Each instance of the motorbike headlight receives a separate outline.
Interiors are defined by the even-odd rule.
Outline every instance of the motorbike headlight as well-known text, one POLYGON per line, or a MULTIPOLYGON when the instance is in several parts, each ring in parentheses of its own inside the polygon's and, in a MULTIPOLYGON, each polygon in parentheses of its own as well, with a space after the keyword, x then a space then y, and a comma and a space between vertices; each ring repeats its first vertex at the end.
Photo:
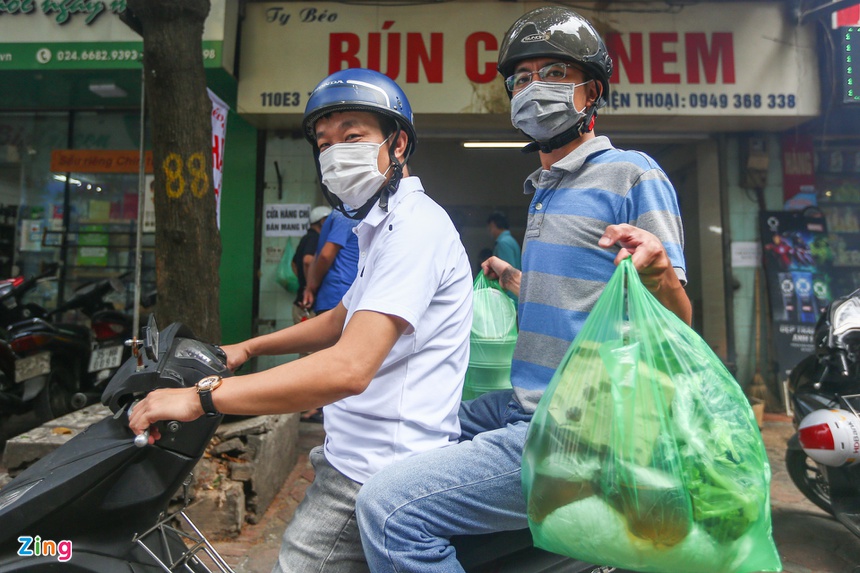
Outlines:
POLYGON ((224 363, 214 355, 206 346, 196 341, 189 339, 185 339, 178 344, 174 355, 176 358, 193 359, 207 366, 215 371, 220 371, 224 369, 224 363))
POLYGON ((850 298, 837 307, 832 316, 832 327, 834 336, 841 337, 848 332, 854 330, 860 330, 860 301, 856 298, 850 298))
POLYGON ((38 480, 10 490, 0 495, 0 510, 2 510, 14 503, 24 495, 31 489, 43 481, 42 478, 38 480))

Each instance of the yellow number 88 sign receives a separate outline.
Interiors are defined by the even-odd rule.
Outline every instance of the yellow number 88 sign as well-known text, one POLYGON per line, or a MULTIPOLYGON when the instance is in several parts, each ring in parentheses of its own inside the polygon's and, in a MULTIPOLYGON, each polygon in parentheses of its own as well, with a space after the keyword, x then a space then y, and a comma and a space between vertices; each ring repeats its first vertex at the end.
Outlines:
POLYGON ((198 198, 202 198, 207 192, 209 188, 209 176, 206 169, 205 155, 201 152, 193 153, 184 163, 180 154, 173 152, 167 155, 162 164, 166 179, 166 192, 168 197, 174 199, 180 198, 184 193, 188 184, 192 194, 198 198), (190 178, 190 185, 186 181, 186 171, 190 178))

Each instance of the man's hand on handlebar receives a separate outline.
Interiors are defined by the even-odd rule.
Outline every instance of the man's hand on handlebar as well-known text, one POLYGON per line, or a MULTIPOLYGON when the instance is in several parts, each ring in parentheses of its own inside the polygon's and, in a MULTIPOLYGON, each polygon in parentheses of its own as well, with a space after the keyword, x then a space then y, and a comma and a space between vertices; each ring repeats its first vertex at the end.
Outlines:
POLYGON ((149 444, 153 443, 161 437, 160 433, 154 425, 157 422, 165 420, 174 420, 182 422, 187 422, 195 420, 204 414, 200 400, 197 394, 196 388, 173 388, 155 390, 134 406, 129 416, 129 427, 137 436, 145 431, 150 430, 149 444))
POLYGON ((231 371, 234 371, 241 366, 251 358, 250 354, 242 343, 238 343, 236 344, 224 345, 220 347, 226 356, 227 357, 226 364, 227 368, 231 371))

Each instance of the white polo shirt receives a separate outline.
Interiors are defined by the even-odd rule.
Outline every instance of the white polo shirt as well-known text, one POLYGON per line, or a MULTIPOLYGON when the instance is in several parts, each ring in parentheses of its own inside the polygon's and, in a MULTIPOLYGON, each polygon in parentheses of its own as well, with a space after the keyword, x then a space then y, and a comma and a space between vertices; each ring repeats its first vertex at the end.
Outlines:
POLYGON ((470 266, 458 233, 446 212, 424 193, 420 180, 415 176, 402 179, 396 193, 391 196, 387 213, 376 205, 354 230, 358 237, 360 254, 356 279, 342 300, 348 311, 346 322, 358 311, 372 311, 400 317, 411 325, 396 343, 366 390, 361 394, 341 400, 325 407, 325 451, 328 461, 347 477, 361 483, 387 465, 415 454, 455 443, 460 435, 458 411, 468 358, 472 308, 472 280, 470 266))

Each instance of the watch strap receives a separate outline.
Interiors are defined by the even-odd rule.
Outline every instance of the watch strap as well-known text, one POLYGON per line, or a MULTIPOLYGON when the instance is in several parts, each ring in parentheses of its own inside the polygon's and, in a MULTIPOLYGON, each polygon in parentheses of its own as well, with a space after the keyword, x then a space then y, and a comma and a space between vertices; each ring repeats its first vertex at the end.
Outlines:
POLYGON ((215 407, 213 399, 211 390, 206 390, 204 391, 199 391, 198 393, 202 408, 204 412, 207 416, 215 416, 220 414, 215 407))
POLYGON ((218 376, 210 376, 197 383, 197 390, 203 411, 208 416, 215 416, 220 414, 216 408, 212 396, 212 392, 221 385, 222 377, 218 376))

